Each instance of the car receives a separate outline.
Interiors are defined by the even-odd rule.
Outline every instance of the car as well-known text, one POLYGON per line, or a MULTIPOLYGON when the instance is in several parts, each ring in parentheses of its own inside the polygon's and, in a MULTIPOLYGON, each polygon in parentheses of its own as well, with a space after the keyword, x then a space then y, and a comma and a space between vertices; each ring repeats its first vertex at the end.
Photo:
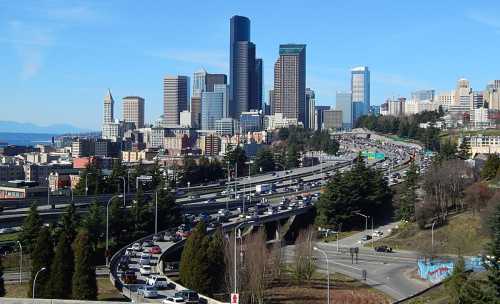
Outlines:
POLYGON ((367 241, 372 239, 372 236, 368 235, 366 235, 362 237, 361 240, 362 241, 367 241))
POLYGON ((127 284, 134 284, 137 282, 137 278, 135 272, 136 271, 128 270, 123 273, 122 274, 121 278, 124 283, 127 284))
POLYGON ((145 247, 152 247, 154 244, 152 240, 145 240, 142 244, 143 249, 145 247))
POLYGON ((149 265, 151 261, 151 256, 149 254, 145 253, 143 253, 139 259, 139 260, 138 264, 141 265, 149 265))
POLYGON ((137 251, 141 251, 142 249, 142 248, 141 244, 136 242, 136 243, 133 244, 131 248, 133 249, 131 250, 137 251))
POLYGON ((230 193, 230 190, 224 190, 219 194, 224 195, 226 195, 230 193))
POLYGON ((161 254, 162 250, 161 249, 158 245, 156 245, 154 246, 149 249, 149 253, 154 254, 161 254))
POLYGON ((146 282, 148 285, 156 287, 158 289, 165 289, 169 287, 169 283, 166 277, 157 275, 152 275, 152 276, 148 278, 146 282))
POLYGON ((204 202, 207 203, 215 203, 216 201, 216 199, 214 198, 210 198, 206 201, 204 202))
POLYGON ((181 290, 183 291, 176 292, 174 296, 183 298, 187 304, 198 304, 199 302, 199 296, 197 292, 190 290, 181 290))
POLYGON ((189 197, 189 199, 196 199, 200 198, 200 195, 198 194, 191 194, 189 197))
POLYGON ((167 298, 162 300, 162 304, 182 304, 186 303, 183 297, 167 297, 167 298))
POLYGON ((152 270, 151 266, 149 265, 142 265, 139 270, 140 274, 145 276, 149 276, 151 274, 152 270))
POLYGON ((393 252, 393 249, 392 248, 385 245, 380 245, 382 246, 378 246, 373 249, 377 252, 385 252, 389 253, 393 252))
POLYGON ((156 288, 152 286, 144 285, 146 286, 141 287, 137 290, 137 294, 140 295, 141 295, 145 298, 154 298, 158 297, 158 293, 156 288))
POLYGON ((156 234, 158 235, 154 235, 152 239, 154 243, 155 242, 161 242, 165 241, 164 236, 163 234, 156 234))
POLYGON ((131 247, 130 247, 126 249, 125 252, 125 256, 133 257, 135 256, 135 252, 133 248, 131 247))
POLYGON ((219 209, 218 212, 219 215, 226 216, 230 216, 230 211, 226 209, 219 209))
POLYGON ((129 266, 128 263, 124 263, 120 262, 118 266, 118 270, 119 270, 123 272, 124 272, 128 270, 129 270, 129 266))

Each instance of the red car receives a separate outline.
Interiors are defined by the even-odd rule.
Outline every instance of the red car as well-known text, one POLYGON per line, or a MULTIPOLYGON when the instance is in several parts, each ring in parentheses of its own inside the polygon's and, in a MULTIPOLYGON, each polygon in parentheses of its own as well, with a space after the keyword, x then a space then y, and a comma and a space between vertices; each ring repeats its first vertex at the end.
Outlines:
POLYGON ((149 253, 154 254, 161 254, 161 248, 157 245, 154 246, 149 249, 149 253))

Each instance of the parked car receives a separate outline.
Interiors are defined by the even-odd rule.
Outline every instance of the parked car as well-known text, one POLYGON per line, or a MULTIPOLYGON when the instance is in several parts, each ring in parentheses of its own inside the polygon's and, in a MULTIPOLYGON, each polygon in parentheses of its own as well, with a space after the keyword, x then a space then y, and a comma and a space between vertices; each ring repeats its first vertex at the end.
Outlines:
POLYGON ((366 235, 362 237, 361 240, 362 241, 367 241, 372 239, 372 236, 368 235, 366 235))
POLYGON ((137 294, 140 295, 141 295, 145 298, 156 298, 158 295, 157 289, 155 287, 146 285, 142 287, 141 287, 137 290, 137 294))
POLYGON ((377 252, 385 252, 389 253, 393 252, 393 249, 392 248, 385 245, 380 245, 382 246, 378 246, 373 249, 377 252))
POLYGON ((144 247, 148 248, 146 247, 152 247, 154 245, 153 241, 149 240, 145 240, 142 244, 143 249, 144 247))
POLYGON ((142 265, 139 270, 141 275, 148 276, 151 274, 152 270, 151 266, 149 265, 142 265))
POLYGON ((155 242, 161 242, 165 241, 164 236, 163 234, 156 234, 158 235, 154 235, 152 239, 154 243, 155 242))
POLYGON ((149 253, 154 254, 161 254, 162 250, 161 249, 158 245, 156 245, 154 246, 149 249, 149 253))
POLYGON ((128 270, 124 272, 121 277, 123 282, 126 284, 134 284, 137 282, 137 278, 135 272, 131 270, 128 270))
POLYGON ((167 298, 162 300, 162 304, 182 304, 186 303, 184 299, 185 298, 179 297, 167 297, 167 298))
POLYGON ((118 268, 119 270, 124 272, 128 270, 129 270, 129 266, 128 263, 124 263, 120 262, 118 266, 118 268))

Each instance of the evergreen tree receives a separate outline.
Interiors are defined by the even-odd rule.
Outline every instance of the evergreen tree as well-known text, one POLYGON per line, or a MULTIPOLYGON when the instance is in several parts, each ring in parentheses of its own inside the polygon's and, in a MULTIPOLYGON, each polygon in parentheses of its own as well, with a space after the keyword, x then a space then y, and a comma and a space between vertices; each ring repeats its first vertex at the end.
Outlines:
POLYGON ((83 219, 82 223, 82 227, 88 231, 89 236, 89 240, 91 244, 94 251, 97 250, 97 246, 99 242, 103 239, 103 231, 105 231, 105 225, 103 215, 101 208, 95 199, 90 206, 89 211, 83 219))
POLYGON ((3 257, 1 255, 0 257, 0 297, 4 297, 6 293, 4 283, 3 272, 3 268, 2 261, 3 257))
POLYGON ((299 151, 296 145, 294 144, 289 144, 287 149, 286 158, 286 164, 289 169, 295 168, 299 166, 299 151))
POLYGON ((53 260, 54 252, 53 243, 49 229, 50 228, 44 227, 40 230, 31 254, 32 272, 28 292, 28 297, 32 297, 33 280, 36 274, 41 268, 46 267, 45 271, 40 272, 37 278, 35 294, 37 298, 52 298, 52 289, 50 284, 51 266, 53 260))
POLYGON ((253 173, 259 173, 262 168, 262 172, 267 172, 275 170, 275 166, 276 166, 274 159, 273 154, 270 149, 264 149, 261 149, 257 152, 255 160, 253 166, 253 173))
POLYGON ((99 167, 97 165, 95 162, 89 162, 85 169, 84 169, 80 175, 80 178, 78 183, 73 191, 75 195, 85 195, 86 191, 85 187, 88 186, 87 194, 99 194, 103 190, 101 185, 104 184, 99 167))
POLYGON ((416 192, 417 188, 417 180, 418 176, 417 171, 417 167, 414 162, 412 162, 406 174, 405 178, 404 189, 400 199, 400 203, 397 212, 397 218, 401 220, 408 220, 412 219, 415 215, 415 205, 417 200, 417 196, 416 192))
POLYGON ((34 202, 30 207, 28 215, 25 219, 22 226, 22 230, 20 236, 20 240, 26 252, 32 252, 34 246, 39 233, 42 226, 42 222, 39 215, 36 202, 34 202))
POLYGON ((489 180, 495 177, 499 168, 500 168, 500 159, 498 155, 494 154, 489 154, 487 159, 480 173, 481 177, 481 178, 489 180))
POLYGON ((488 256, 492 258, 485 257, 486 262, 485 267, 487 271, 488 280, 490 288, 493 290, 493 294, 496 299, 500 299, 500 259, 499 261, 500 253, 500 204, 497 203, 496 207, 490 221, 490 227, 492 234, 492 239, 487 248, 488 252, 488 256))
POLYGON ((74 204, 70 204, 66 209, 66 213, 63 215, 62 220, 62 230, 65 235, 69 240, 70 245, 74 240, 76 236, 79 220, 79 218, 76 212, 76 208, 74 204))
POLYGON ((179 271, 180 269, 180 280, 185 287, 198 291, 200 293, 206 293, 210 292, 210 277, 213 273, 209 273, 209 262, 207 258, 207 252, 209 245, 209 240, 206 236, 206 228, 205 224, 202 220, 195 228, 193 232, 186 242, 181 257, 179 271))
POLYGON ((140 186, 134 198, 134 203, 131 209, 131 212, 134 229, 133 235, 135 239, 141 238, 151 231, 154 224, 154 215, 152 214, 150 206, 147 203, 143 192, 140 186))
POLYGON ((158 192, 158 229, 163 230, 178 226, 181 222, 181 218, 182 220, 180 209, 177 205, 175 201, 175 197, 173 193, 162 188, 158 192))
POLYGON ((162 183, 163 184, 164 182, 160 166, 157 161, 156 160, 149 172, 152 177, 152 181, 151 184, 150 189, 155 189, 161 186, 163 187, 162 183))
POLYGON ((238 145, 235 146, 235 147, 228 151, 224 157, 225 168, 226 167, 230 166, 228 167, 235 168, 236 164, 237 165, 238 177, 240 176, 244 176, 247 174, 245 173, 246 167, 247 157, 244 150, 238 145))
POLYGON ((89 239, 87 231, 81 230, 78 234, 74 243, 75 257, 75 269, 72 280, 72 293, 73 299, 80 300, 97 300, 97 285, 95 267, 92 262, 93 251, 89 239))
MULTIPOLYGON (((134 220, 131 215, 129 209, 124 208, 120 200, 115 198, 111 203, 109 209, 109 235, 111 244, 110 248, 118 248, 128 243, 134 239, 134 220)), ((102 224, 105 225, 104 219, 102 224)))
POLYGON ((214 235, 210 239, 210 241, 207 253, 207 259, 209 262, 209 266, 208 273, 212 275, 209 278, 209 295, 213 295, 213 294, 222 290, 224 285, 225 267, 224 248, 223 233, 221 228, 218 228, 214 235))
POLYGON ((72 294, 72 280, 74 269, 74 260, 73 251, 71 247, 72 244, 68 236, 64 230, 60 235, 56 248, 55 255, 52 263, 50 285, 52 289, 52 297, 58 299, 70 299, 72 294))
POLYGON ((464 303, 462 300, 463 296, 463 292, 462 288, 464 284, 465 284, 467 280, 467 276, 465 272, 465 266, 463 257, 459 256, 458 260, 455 263, 451 276, 446 279, 445 283, 445 287, 452 300, 452 303, 464 303))

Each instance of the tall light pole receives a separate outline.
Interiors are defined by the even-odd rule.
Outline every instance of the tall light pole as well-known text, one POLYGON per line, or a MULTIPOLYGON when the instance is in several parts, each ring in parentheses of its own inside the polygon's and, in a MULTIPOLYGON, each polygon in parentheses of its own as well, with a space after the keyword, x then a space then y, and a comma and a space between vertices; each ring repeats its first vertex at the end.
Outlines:
POLYGON ((89 195, 88 194, 88 175, 93 174, 91 173, 86 173, 85 182, 85 196, 89 195))
POLYGON ((369 216, 362 214, 358 212, 356 212, 354 213, 365 218, 365 234, 367 230, 367 225, 369 216))
POLYGON ((18 246, 19 244, 20 252, 20 256, 19 273, 19 282, 21 285, 22 281, 22 266, 23 256, 23 252, 22 245, 20 241, 17 241, 18 246))
POLYGON ((155 236, 158 232, 158 223, 157 219, 158 215, 158 191, 155 191, 155 236))
POLYGON ((237 293, 237 234, 241 226, 251 224, 255 222, 253 221, 246 221, 248 222, 243 222, 239 224, 235 227, 234 234, 234 293, 237 293))
POLYGON ((106 265, 108 265, 108 251, 109 247, 108 243, 109 239, 109 206, 112 200, 117 197, 122 197, 122 195, 114 195, 108 200, 106 208, 106 253, 105 251, 106 259, 106 265))
POLYGON ((317 251, 323 254, 326 260, 327 272, 327 304, 330 304, 330 281, 329 264, 328 257, 325 251, 322 250, 317 247, 313 247, 313 250, 317 251))
MULTIPOLYGON (((245 204, 246 188, 246 184, 243 184, 243 213, 245 213, 245 204)), ((248 181, 250 184, 250 167, 252 163, 253 165, 253 161, 249 161, 247 162, 248 164, 248 181)), ((250 202, 250 197, 249 199, 249 204, 250 202)), ((250 190, 249 193, 251 192, 250 190)))
POLYGON ((33 302, 35 298, 36 283, 37 277, 39 274, 41 272, 46 270, 46 267, 42 267, 35 275, 33 283, 33 287, 32 294, 33 302))

